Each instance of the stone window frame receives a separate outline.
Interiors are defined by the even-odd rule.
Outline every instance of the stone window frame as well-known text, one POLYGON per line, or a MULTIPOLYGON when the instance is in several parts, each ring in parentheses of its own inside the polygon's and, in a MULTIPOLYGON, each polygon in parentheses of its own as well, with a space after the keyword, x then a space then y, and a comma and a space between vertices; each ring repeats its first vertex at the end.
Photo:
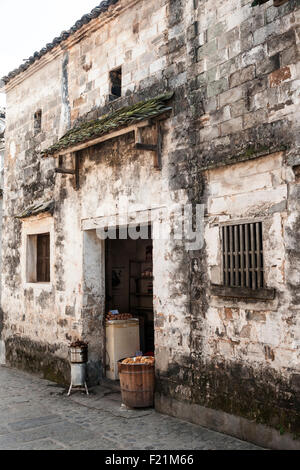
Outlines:
POLYGON ((50 232, 34 235, 27 235, 27 255, 31 250, 31 259, 33 259, 32 265, 34 268, 30 274, 29 269, 28 262, 29 256, 27 256, 27 279, 31 282, 38 283, 49 283, 51 279, 50 266, 50 232))
POLYGON ((54 221, 52 216, 47 213, 25 219, 22 222, 22 238, 21 257, 22 277, 22 281, 24 288, 41 288, 51 290, 54 282, 54 262, 55 258, 54 229, 54 221), (49 234, 50 240, 50 282, 36 282, 36 236, 46 234, 49 234), (31 269, 29 265, 30 257, 31 259, 31 269))
MULTIPOLYGON (((275 289, 266 287, 266 286, 254 289, 247 287, 239 287, 241 286, 233 287, 224 285, 223 275, 224 271, 223 258, 223 243, 222 230, 224 226, 232 226, 248 224, 253 224, 261 222, 263 226, 265 218, 263 217, 258 218, 254 217, 253 218, 243 219, 235 219, 222 222, 219 223, 219 238, 220 242, 219 246, 220 252, 220 264, 222 284, 218 285, 214 284, 211 284, 211 291, 212 295, 220 297, 229 298, 246 299, 269 300, 275 300, 275 289)), ((262 248, 264 249, 264 245, 262 248)))

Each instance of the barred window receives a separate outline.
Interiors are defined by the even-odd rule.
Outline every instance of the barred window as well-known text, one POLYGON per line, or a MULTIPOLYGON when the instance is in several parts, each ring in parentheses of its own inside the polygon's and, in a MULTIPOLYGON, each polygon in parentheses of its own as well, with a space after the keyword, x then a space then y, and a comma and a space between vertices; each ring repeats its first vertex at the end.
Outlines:
POLYGON ((262 222, 256 222, 252 223, 247 223, 232 225, 222 225, 223 279, 223 285, 229 287, 245 287, 255 290, 260 289, 265 287, 264 278, 264 270, 262 226, 262 222))
POLYGON ((47 232, 47 234, 42 234, 37 236, 37 282, 50 282, 50 236, 47 232))

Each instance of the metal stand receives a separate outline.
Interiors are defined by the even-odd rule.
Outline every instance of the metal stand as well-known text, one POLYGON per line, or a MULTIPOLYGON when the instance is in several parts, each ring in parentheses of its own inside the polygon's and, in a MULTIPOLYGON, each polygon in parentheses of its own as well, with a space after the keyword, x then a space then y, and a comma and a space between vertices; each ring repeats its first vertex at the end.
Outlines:
POLYGON ((88 396, 90 394, 89 393, 86 381, 86 363, 71 363, 71 384, 67 396, 70 396, 71 394, 72 389, 76 389, 76 391, 85 391, 88 396))
POLYGON ((87 396, 89 396, 89 393, 88 388, 86 382, 84 383, 84 387, 73 386, 73 384, 71 383, 67 396, 70 396, 73 388, 77 391, 85 391, 87 396))

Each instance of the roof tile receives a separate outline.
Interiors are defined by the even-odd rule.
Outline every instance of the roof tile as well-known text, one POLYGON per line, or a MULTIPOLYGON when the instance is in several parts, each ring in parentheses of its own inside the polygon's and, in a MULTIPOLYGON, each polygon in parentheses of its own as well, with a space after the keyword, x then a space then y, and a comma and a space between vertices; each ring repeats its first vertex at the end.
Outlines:
POLYGON ((29 67, 47 53, 53 49, 62 42, 92 20, 98 17, 103 13, 107 11, 111 5, 117 4, 119 0, 106 0, 101 2, 99 6, 93 9, 90 13, 85 15, 79 20, 67 31, 62 32, 59 37, 54 38, 52 42, 47 44, 46 46, 39 51, 35 52, 26 62, 11 72, 6 76, 2 77, 1 81, 6 84, 13 78, 29 68, 29 67))
POLYGON ((87 142, 110 132, 117 130, 122 127, 128 126, 138 122, 144 120, 157 116, 171 109, 166 103, 168 101, 172 98, 173 92, 164 94, 143 102, 140 102, 132 106, 124 107, 118 110, 105 115, 97 119, 85 123, 68 131, 59 141, 46 150, 41 153, 44 155, 50 155, 56 153, 60 150, 69 148, 77 144, 87 142))
POLYGON ((53 214, 54 210, 54 205, 55 205, 54 201, 46 201, 48 202, 44 202, 33 205, 24 210, 21 214, 17 215, 16 218, 23 219, 43 213, 49 212, 49 213, 53 214))

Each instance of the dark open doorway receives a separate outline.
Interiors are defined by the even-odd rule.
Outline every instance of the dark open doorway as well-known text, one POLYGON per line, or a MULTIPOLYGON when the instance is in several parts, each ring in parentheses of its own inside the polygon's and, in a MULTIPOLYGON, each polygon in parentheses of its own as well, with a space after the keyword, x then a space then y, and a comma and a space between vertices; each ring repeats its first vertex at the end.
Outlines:
POLYGON ((120 240, 117 232, 117 240, 107 239, 106 244, 106 312, 117 310, 121 313, 129 313, 135 318, 139 318, 140 342, 140 350, 143 354, 154 353, 155 344, 154 337, 153 289, 153 260, 152 256, 153 244, 150 232, 148 240, 134 240, 128 239, 124 240, 120 240))

